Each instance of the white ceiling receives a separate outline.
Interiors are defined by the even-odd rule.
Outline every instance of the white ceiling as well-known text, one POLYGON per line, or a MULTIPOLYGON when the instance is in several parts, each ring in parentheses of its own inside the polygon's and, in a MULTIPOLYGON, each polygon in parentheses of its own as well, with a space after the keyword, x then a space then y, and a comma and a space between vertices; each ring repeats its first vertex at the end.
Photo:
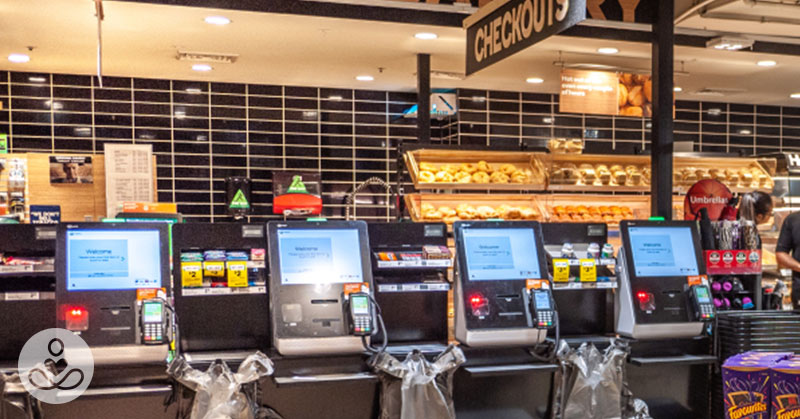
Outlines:
MULTIPOLYGON (((104 74, 122 76, 399 90, 415 90, 416 53, 431 53, 433 70, 464 72, 465 33, 463 29, 328 18, 154 5, 106 0, 103 26, 104 74), (236 64, 216 64, 210 73, 199 73, 191 70, 191 63, 175 60, 176 50, 240 54, 236 64), (234 23, 221 27, 204 24, 203 17, 217 14, 228 16, 234 23), (438 33, 439 39, 432 41, 417 40, 412 35, 424 31, 438 33), (374 82, 359 82, 354 79, 359 73, 375 76, 374 82)), ((88 0, 0 0, 0 56, 26 51, 26 46, 34 46, 29 63, 19 64, 1 61, 0 68, 17 71, 93 74, 96 66, 96 24, 93 1, 88 0)), ((776 56, 746 52, 728 52, 676 46, 676 70, 684 69, 690 76, 676 76, 676 82, 685 90, 677 96, 681 99, 800 105, 800 101, 788 100, 789 94, 800 90, 800 83, 793 69, 800 67, 800 57, 776 56), (718 98, 703 97, 692 94, 696 89, 709 88, 743 88, 745 92, 718 98), (767 70, 754 64, 761 59, 774 59, 780 64, 767 70)), ((433 88, 459 87, 557 93, 559 69, 552 64, 560 57, 568 63, 594 63, 646 69, 650 67, 650 48, 647 44, 566 37, 553 37, 464 80, 432 80, 433 88), (596 49, 602 46, 616 46, 621 53, 610 57, 597 54, 596 49), (528 85, 524 80, 534 76, 545 78, 543 85, 528 85)), ((696 17, 686 22, 686 26, 697 27, 699 21, 707 25, 708 19, 696 17)), ((738 27, 736 23, 724 22, 725 28, 738 27)), ((791 31, 800 37, 800 29, 793 27, 791 31)))

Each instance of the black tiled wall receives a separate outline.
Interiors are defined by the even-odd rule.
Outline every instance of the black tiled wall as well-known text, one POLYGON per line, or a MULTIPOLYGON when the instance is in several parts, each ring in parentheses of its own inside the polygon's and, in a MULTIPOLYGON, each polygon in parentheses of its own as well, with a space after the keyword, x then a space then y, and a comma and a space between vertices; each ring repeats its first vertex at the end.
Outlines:
MULTIPOLYGON (((0 133, 9 133, 11 152, 78 153, 102 152, 105 142, 152 144, 158 160, 159 200, 178 202, 180 211, 195 221, 225 219, 224 178, 228 176, 250 176, 253 180, 255 221, 272 217, 271 171, 278 169, 302 169, 322 172, 325 216, 342 217, 344 195, 370 176, 393 181, 396 169, 398 141, 416 141, 416 120, 402 117, 402 113, 416 102, 415 93, 305 87, 104 77, 104 87, 100 88, 96 78, 88 76, 0 71, 0 133)), ((450 144, 542 146, 551 137, 585 137, 588 153, 631 153, 648 146, 649 120, 637 118, 566 114, 558 114, 558 95, 459 89, 459 117, 433 123, 433 141, 450 144)), ((696 151, 752 154, 782 150, 800 150, 800 108, 678 101, 676 107, 676 141, 692 141, 696 151)), ((392 201, 378 188, 359 198, 358 218, 385 219, 391 211, 392 201)))
MULTIPOLYGON (((178 202, 180 212, 196 220, 225 219, 224 177, 249 175, 253 180, 255 220, 272 216, 271 171, 277 169, 300 169, 322 172, 325 216, 336 217, 343 215, 343 198, 354 186, 372 176, 389 179, 395 170, 396 142, 416 139, 416 120, 402 117, 402 113, 416 102, 416 93, 323 88, 104 77, 102 89, 95 77, 57 74, 40 74, 0 71, 0 99, 4 106, 0 113, 0 133, 9 133, 11 152, 80 153, 102 152, 105 143, 152 144, 157 160, 159 201, 178 202)), ((386 195, 377 190, 359 201, 359 217, 386 218, 390 205, 386 195)))

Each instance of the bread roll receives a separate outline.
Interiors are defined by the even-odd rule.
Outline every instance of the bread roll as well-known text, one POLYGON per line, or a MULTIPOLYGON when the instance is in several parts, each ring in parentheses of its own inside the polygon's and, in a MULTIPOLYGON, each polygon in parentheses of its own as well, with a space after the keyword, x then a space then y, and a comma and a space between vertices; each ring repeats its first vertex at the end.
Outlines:
POLYGON ((449 183, 453 182, 454 179, 452 174, 451 174, 446 171, 442 170, 438 172, 437 172, 435 176, 435 180, 436 182, 445 183, 449 183))
POLYGON ((490 177, 490 182, 493 183, 509 183, 511 178, 507 175, 503 173, 498 171, 499 172, 494 172, 490 177))
POLYGON ((477 165, 470 163, 465 163, 460 166, 460 170, 465 172, 471 175, 475 173, 478 169, 477 170, 477 165))
POLYGON ((486 184, 490 182, 490 178, 488 174, 487 173, 482 171, 477 171, 479 172, 475 172, 472 176, 472 180, 475 184, 476 183, 486 184))
POLYGON ((645 81, 643 89, 645 98, 647 102, 652 102, 652 82, 650 78, 649 78, 645 81))
POLYGON ((510 177, 517 169, 515 165, 511 164, 504 164, 500 167, 499 171, 504 174, 510 177))
POLYGON ((609 185, 611 181, 611 173, 606 165, 597 165, 596 172, 597 176, 600 181, 603 185, 609 185))
POLYGON ((645 98, 642 90, 642 86, 638 85, 630 89, 628 93, 628 104, 632 107, 638 107, 641 111, 641 107, 644 103, 645 98))
POLYGON ((485 161, 479 161, 477 165, 478 171, 481 171, 490 174, 494 172, 494 168, 488 163, 485 161))
POLYGON ((619 85, 618 96, 618 107, 622 107, 626 105, 628 101, 628 92, 627 88, 624 84, 620 83, 619 85))
POLYGON ((436 173, 435 172, 437 171, 436 166, 430 163, 426 162, 421 162, 419 166, 419 170, 422 171, 428 171, 436 173))
POLYGON ((579 171, 583 179, 584 184, 589 185, 593 185, 597 178, 595 170, 592 164, 583 164, 579 167, 579 171))
POLYGON ((431 183, 435 182, 435 176, 433 172, 429 171, 421 171, 419 174, 419 182, 424 183, 431 183))

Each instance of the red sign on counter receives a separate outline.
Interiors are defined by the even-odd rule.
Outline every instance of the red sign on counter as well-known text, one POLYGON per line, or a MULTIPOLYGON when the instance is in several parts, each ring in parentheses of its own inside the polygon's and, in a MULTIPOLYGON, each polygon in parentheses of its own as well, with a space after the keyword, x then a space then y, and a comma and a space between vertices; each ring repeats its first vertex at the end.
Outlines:
POLYGON ((705 252, 705 259, 707 267, 707 273, 710 275, 754 275, 761 274, 761 250, 711 250, 705 252))

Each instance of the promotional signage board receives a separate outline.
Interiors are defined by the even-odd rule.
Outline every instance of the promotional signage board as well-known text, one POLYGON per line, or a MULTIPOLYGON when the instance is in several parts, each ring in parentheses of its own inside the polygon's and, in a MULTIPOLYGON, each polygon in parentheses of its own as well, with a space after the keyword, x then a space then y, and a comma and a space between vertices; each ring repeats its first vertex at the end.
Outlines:
POLYGON ((723 210, 733 196, 729 188, 717 180, 709 179, 699 180, 688 191, 684 201, 684 219, 692 221, 697 219, 699 212, 701 208, 706 208, 708 215, 711 220, 719 220, 723 210))
POLYGON ((551 36, 559 33, 586 19, 586 0, 496 0, 465 20, 465 25, 467 29, 466 74, 470 75, 518 52, 551 36))
POLYGON ((652 117, 652 81, 649 75, 586 70, 564 69, 561 73, 561 85, 559 111, 563 113, 580 113, 644 117, 652 117))

